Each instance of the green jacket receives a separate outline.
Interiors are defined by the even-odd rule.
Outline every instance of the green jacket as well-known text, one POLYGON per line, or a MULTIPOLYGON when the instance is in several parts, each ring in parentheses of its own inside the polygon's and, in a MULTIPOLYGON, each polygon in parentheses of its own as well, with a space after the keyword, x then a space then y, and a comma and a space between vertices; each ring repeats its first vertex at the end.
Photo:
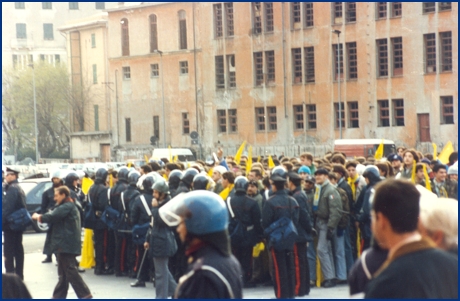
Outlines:
POLYGON ((322 187, 319 199, 318 205, 318 209, 315 213, 318 218, 322 219, 327 221, 328 228, 335 229, 340 221, 342 214, 339 210, 342 210, 342 203, 340 195, 336 188, 332 184, 328 183, 322 187))
POLYGON ((81 232, 80 215, 76 206, 71 200, 67 199, 52 211, 43 215, 42 218, 42 222, 51 224, 50 232, 51 231, 50 251, 54 253, 63 253, 79 255, 81 254, 81 232))

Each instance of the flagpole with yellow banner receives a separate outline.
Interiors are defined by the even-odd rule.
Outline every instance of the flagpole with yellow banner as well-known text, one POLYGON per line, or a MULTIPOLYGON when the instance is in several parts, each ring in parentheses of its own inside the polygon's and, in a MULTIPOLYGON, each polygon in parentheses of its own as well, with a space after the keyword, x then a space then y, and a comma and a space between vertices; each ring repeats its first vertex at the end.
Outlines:
POLYGON ((169 152, 169 162, 172 162, 172 157, 171 146, 170 145, 168 146, 169 152))
POLYGON ((438 157, 438 159, 441 163, 445 164, 449 163, 449 157, 454 151, 454 149, 451 141, 448 141, 441 152, 438 157))
POLYGON ((275 165, 271 155, 269 155, 268 160, 268 165, 269 169, 271 169, 275 167, 275 165))
POLYGON ((384 141, 383 138, 375 153, 374 157, 377 161, 378 160, 382 159, 384 151, 384 141))
POLYGON ((243 152, 246 145, 246 141, 244 141, 239 148, 234 158, 234 162, 239 165, 240 164, 241 156, 243 152))
POLYGON ((149 159, 148 159, 147 155, 144 155, 144 158, 147 165, 149 163, 149 159))
POLYGON ((437 145, 434 143, 432 143, 433 149, 433 160, 437 160, 437 145))

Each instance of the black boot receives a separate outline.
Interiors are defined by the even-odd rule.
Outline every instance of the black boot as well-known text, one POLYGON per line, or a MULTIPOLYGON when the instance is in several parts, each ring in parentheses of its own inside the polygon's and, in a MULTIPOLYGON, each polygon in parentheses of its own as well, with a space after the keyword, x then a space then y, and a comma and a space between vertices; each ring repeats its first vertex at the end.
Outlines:
POLYGON ((52 262, 52 258, 51 255, 47 255, 47 258, 46 256, 45 260, 42 261, 42 263, 51 263, 52 262))
POLYGON ((136 280, 136 282, 131 283, 131 287, 144 287, 146 286, 144 281, 136 280))

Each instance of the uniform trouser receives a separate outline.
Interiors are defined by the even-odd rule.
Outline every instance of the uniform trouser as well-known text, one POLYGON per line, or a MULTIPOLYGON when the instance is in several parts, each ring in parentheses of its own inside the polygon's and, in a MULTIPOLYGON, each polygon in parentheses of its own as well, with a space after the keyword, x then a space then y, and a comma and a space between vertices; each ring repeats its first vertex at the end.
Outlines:
POLYGON ((348 224, 344 231, 345 254, 346 268, 346 274, 348 275, 349 272, 354 263, 353 255, 353 251, 352 244, 350 236, 350 224, 348 224))
POLYGON ((100 271, 104 270, 107 265, 107 269, 113 269, 114 265, 115 251, 115 239, 113 230, 105 229, 98 229, 94 231, 95 258, 96 262, 96 270, 100 270, 100 271))
POLYGON ((307 257, 309 265, 310 282, 311 281, 315 281, 315 283, 317 278, 316 271, 316 252, 317 238, 315 238, 314 241, 309 243, 307 249, 307 257))
POLYGON ((344 233, 340 236, 337 235, 337 231, 336 230, 334 236, 332 240, 333 246, 333 251, 335 267, 336 277, 339 280, 347 280, 346 265, 345 254, 344 233))
POLYGON ((137 246, 133 243, 132 239, 132 235, 131 234, 127 236, 127 259, 128 271, 130 275, 130 277, 136 274, 136 256, 137 246))
POLYGON ((4 262, 6 273, 15 273, 23 280, 25 275, 23 274, 24 268, 24 251, 22 241, 23 236, 23 232, 13 231, 4 227, 3 231, 4 233, 4 245, 3 249, 4 257, 4 262))
POLYGON ((242 274, 243 272, 242 278, 243 284, 246 284, 251 280, 252 276, 252 257, 253 247, 234 247, 236 248, 232 248, 233 255, 236 257, 240 264, 242 268, 242 274))
POLYGON ((295 275, 295 296, 304 296, 309 294, 310 290, 310 274, 307 257, 307 247, 306 242, 302 243, 296 243, 294 246, 294 253, 295 275))
POLYGON ((280 299, 289 298, 294 298, 295 294, 295 273, 294 258, 294 254, 293 250, 287 250, 277 251, 272 248, 270 249, 272 256, 274 271, 274 286, 275 294, 276 298, 280 299))
POLYGON ((151 266, 153 263, 153 261, 151 265, 148 254, 145 255, 145 259, 143 261, 144 253, 149 251, 145 250, 143 245, 136 245, 137 250, 136 253, 136 272, 140 275, 136 278, 140 281, 142 281, 146 282, 150 281, 149 275, 151 266))
POLYGON ((318 238, 317 253, 320 261, 322 273, 325 280, 331 280, 335 278, 334 264, 333 259, 333 255, 330 242, 327 239, 327 221, 317 218, 316 223, 317 230, 318 234, 318 238))
POLYGON ((124 272, 124 273, 128 272, 127 253, 127 243, 128 241, 126 237, 123 237, 119 235, 115 235, 115 253, 114 270, 116 274, 118 274, 124 272))
POLYGON ((54 290, 52 299, 65 299, 67 296, 69 286, 69 282, 71 284, 78 298, 88 298, 92 297, 89 289, 81 277, 77 269, 76 264, 76 255, 72 254, 61 253, 57 254, 58 266, 58 272, 59 280, 54 290))
POLYGON ((170 272, 168 267, 168 263, 169 257, 153 257, 153 263, 155 267, 155 279, 156 299, 166 299, 174 294, 177 284, 170 272))
POLYGON ((268 281, 271 279, 269 269, 269 252, 266 247, 264 250, 260 252, 258 257, 254 257, 253 260, 253 277, 251 281, 255 283, 264 282, 268 281))

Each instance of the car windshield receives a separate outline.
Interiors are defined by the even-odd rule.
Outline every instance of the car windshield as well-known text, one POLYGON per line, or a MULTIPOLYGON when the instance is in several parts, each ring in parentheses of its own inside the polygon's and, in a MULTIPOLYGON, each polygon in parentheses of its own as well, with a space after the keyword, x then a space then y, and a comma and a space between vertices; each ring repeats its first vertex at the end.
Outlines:
POLYGON ((38 183, 30 182, 22 182, 18 185, 20 185, 26 195, 27 195, 27 193, 33 189, 37 184, 38 183))

